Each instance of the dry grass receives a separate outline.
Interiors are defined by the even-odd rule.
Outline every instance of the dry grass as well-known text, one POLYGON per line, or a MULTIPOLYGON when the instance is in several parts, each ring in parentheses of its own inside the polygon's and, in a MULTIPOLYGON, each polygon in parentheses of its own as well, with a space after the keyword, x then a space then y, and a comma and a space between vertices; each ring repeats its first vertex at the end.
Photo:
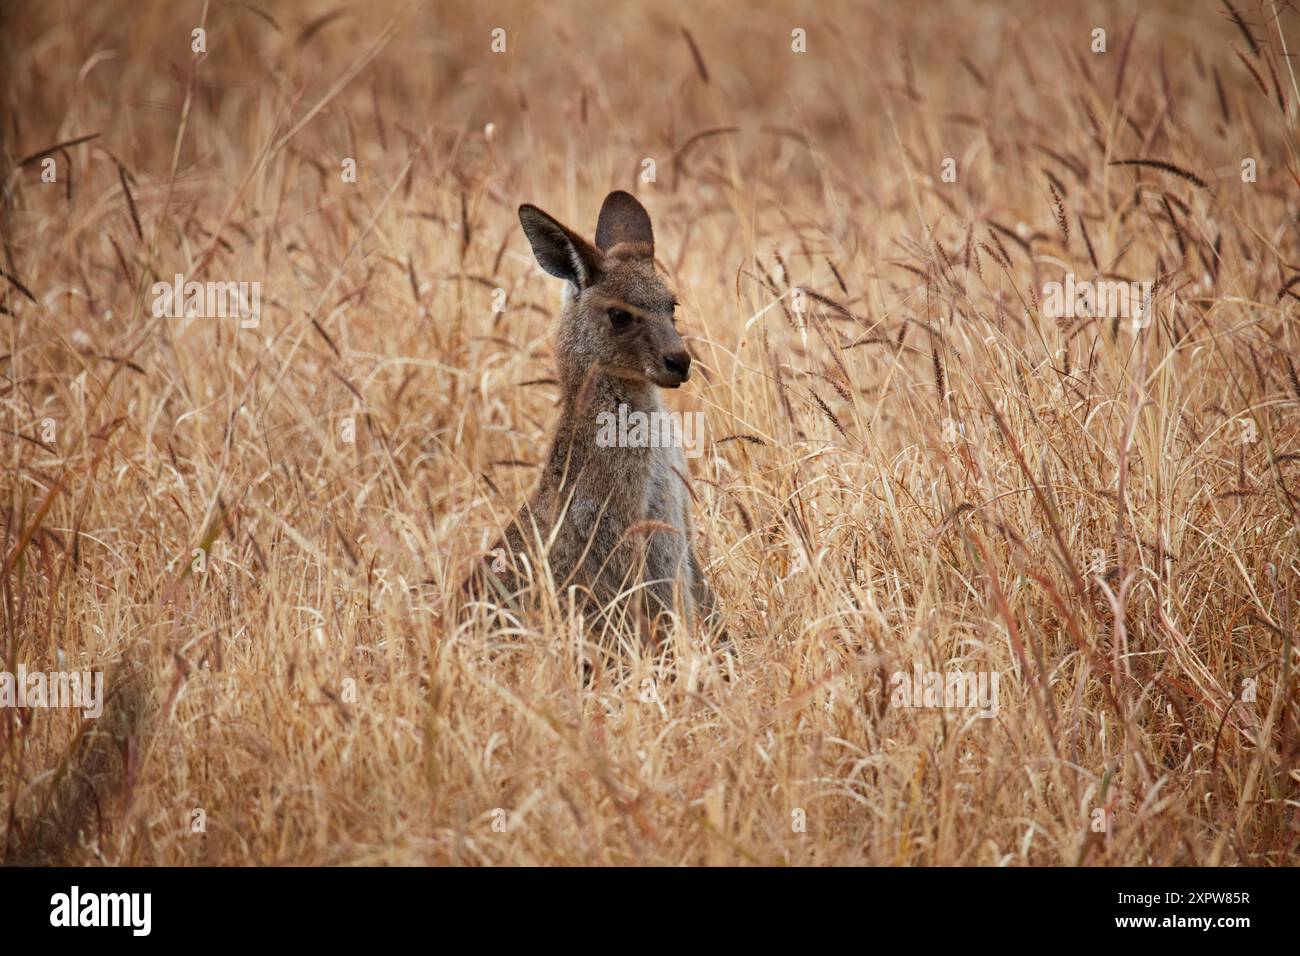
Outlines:
POLYGON ((4 667, 104 669, 112 699, 99 722, 56 710, 0 711, 0 826, 4 860, 91 863, 1295 864, 1300 796, 1295 621, 1300 455, 1296 83, 1282 44, 1300 45, 1295 12, 1238 1, 1250 38, 1216 5, 1092 3, 1093 10, 922 4, 876 15, 846 4, 762 5, 738 17, 695 4, 491 3, 345 7, 220 2, 84 4, 55 0, 8 13, 0 385, 4 667), (558 604, 508 634, 453 624, 450 597, 469 563, 528 492, 557 410, 548 359, 560 285, 534 267, 514 209, 531 201, 587 232, 608 189, 633 188, 650 209, 700 375, 671 400, 705 412, 711 444, 692 465, 698 542, 740 648, 731 670, 692 664, 695 635, 677 633, 673 662, 635 655, 584 684, 576 628, 558 604), (1112 320, 1057 323, 1045 314, 1044 284, 1069 273, 1157 282, 1154 322, 1138 332, 1112 320), (262 323, 152 317, 150 283, 180 272, 191 279, 262 282, 262 323), (998 716, 893 707, 888 675, 913 668, 999 672, 998 716), (39 150, 93 133, 97 138, 54 151, 58 182, 42 183, 39 150), (207 56, 190 54, 190 30, 207 23, 207 56), (791 52, 791 28, 808 30, 807 54, 791 52), (1107 53, 1090 52, 1093 28, 1107 29, 1107 53), (1258 182, 1242 183, 1242 158, 1257 159, 1258 182), (489 51, 496 26, 508 30, 506 54, 489 51), (358 182, 342 182, 343 158, 357 159, 358 182))

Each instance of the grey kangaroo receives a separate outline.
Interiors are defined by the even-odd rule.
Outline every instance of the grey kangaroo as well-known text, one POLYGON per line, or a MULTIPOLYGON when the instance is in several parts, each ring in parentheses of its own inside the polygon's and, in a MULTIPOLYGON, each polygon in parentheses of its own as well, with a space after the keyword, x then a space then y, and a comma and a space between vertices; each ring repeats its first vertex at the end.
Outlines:
POLYGON ((540 571, 539 555, 544 551, 561 596, 576 584, 587 610, 614 619, 620 609, 639 625, 641 636, 660 641, 677 596, 687 617, 713 629, 719 624, 718 607, 693 549, 686 461, 681 447, 612 447, 600 438, 600 413, 663 412, 658 389, 679 387, 689 380, 692 360, 674 323, 675 297, 655 267, 652 221, 641 203, 627 192, 614 191, 603 202, 592 244, 534 205, 521 205, 518 216, 540 267, 568 283, 556 338, 556 357, 562 393, 562 409, 537 490, 506 528, 489 556, 467 581, 469 592, 507 603, 528 584, 526 568, 540 571))

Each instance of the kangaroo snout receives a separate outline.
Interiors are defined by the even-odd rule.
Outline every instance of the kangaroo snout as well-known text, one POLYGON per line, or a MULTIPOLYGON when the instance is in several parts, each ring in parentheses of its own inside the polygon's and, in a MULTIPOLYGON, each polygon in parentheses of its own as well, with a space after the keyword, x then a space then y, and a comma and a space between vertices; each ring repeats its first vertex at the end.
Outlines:
POLYGON ((678 380, 675 384, 670 384, 666 387, 678 387, 688 380, 691 361, 690 355, 684 350, 679 350, 664 355, 663 362, 665 369, 672 375, 676 376, 678 380))

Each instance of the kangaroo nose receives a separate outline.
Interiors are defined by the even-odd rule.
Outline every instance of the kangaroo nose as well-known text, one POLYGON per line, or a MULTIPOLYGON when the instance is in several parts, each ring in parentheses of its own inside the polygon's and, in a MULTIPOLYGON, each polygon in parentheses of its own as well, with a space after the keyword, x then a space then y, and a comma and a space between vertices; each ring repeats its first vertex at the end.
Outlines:
POLYGON ((665 355, 664 364, 669 371, 679 376, 684 383, 688 379, 691 362, 690 356, 685 350, 665 355))

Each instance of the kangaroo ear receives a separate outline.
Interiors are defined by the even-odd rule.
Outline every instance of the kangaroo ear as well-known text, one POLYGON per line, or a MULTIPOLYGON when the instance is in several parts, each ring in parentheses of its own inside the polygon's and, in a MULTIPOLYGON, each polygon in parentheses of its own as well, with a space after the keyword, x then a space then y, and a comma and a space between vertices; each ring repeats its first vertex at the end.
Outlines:
POLYGON ((584 289, 595 280, 604 258, 602 253, 585 240, 536 206, 525 204, 520 206, 518 212, 521 224, 539 264, 547 273, 572 283, 579 289, 584 289))
POLYGON ((605 200, 599 215, 595 238, 597 247, 604 253, 618 243, 637 243, 646 246, 645 255, 653 259, 654 239, 650 216, 640 202, 630 194, 622 190, 611 192, 605 200))

